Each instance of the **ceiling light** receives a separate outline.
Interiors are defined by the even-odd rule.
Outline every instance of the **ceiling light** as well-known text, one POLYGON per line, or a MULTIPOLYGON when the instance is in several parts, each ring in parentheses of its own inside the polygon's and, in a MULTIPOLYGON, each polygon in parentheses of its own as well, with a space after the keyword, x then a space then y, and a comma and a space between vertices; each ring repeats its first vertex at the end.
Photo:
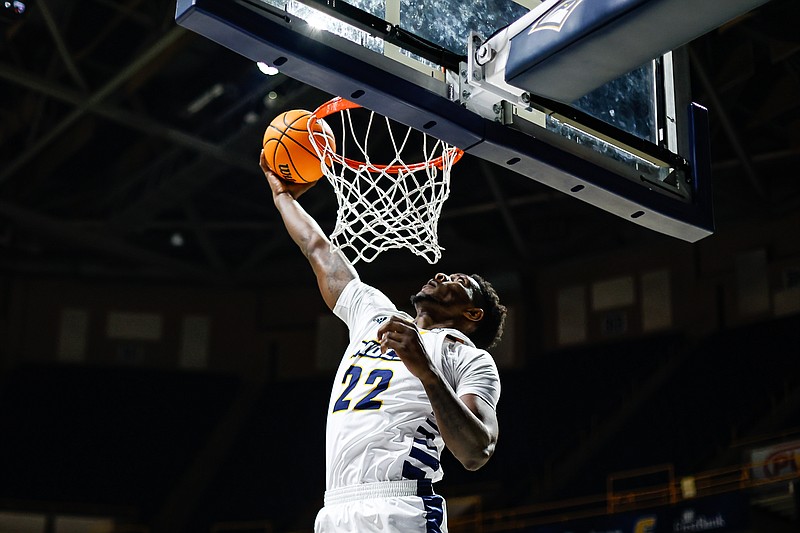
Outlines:
POLYGON ((193 115, 201 111, 213 101, 221 96, 225 93, 225 89, 224 85, 220 83, 216 83, 187 106, 186 111, 189 115, 193 115))
POLYGON ((278 74, 279 70, 275 67, 267 64, 263 62, 257 62, 257 67, 263 74, 271 76, 278 74))

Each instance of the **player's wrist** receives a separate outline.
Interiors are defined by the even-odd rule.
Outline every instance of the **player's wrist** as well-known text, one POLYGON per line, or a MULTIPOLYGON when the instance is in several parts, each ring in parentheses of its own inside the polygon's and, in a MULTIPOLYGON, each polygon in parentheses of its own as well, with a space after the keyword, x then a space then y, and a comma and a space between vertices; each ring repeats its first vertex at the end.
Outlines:
POLYGON ((282 201, 282 197, 287 197, 287 200, 291 202, 295 200, 294 196, 292 195, 290 191, 283 189, 285 190, 274 191, 273 196, 273 202, 277 205, 282 201))
POLYGON ((441 386, 443 382, 442 378, 438 371, 433 367, 428 367, 425 371, 421 373, 417 376, 418 378, 426 388, 429 387, 434 387, 441 386))

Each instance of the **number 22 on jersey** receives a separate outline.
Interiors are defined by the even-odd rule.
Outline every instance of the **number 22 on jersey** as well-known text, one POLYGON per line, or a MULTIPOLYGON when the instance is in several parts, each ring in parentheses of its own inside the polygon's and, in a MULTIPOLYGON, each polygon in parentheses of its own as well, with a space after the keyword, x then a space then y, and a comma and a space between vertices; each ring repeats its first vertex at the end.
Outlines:
MULTIPOLYGON (((353 407, 353 410, 371 410, 380 409, 382 401, 376 398, 387 389, 393 376, 393 371, 386 369, 373 369, 366 377, 364 383, 368 385, 373 385, 373 388, 359 398, 353 407)), ((335 403, 333 408, 333 412, 343 411, 349 409, 351 402, 357 400, 348 396, 358 384, 362 376, 362 367, 351 365, 346 372, 342 383, 346 385, 344 390, 335 403)))

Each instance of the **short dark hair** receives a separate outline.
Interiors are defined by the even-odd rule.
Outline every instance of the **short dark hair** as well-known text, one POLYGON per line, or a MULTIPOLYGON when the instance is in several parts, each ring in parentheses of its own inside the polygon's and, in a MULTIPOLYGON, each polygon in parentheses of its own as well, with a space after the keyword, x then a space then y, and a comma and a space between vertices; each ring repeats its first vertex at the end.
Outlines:
POLYGON ((477 327, 469 336, 476 346, 483 349, 490 349, 498 343, 502 336, 507 313, 507 309, 504 305, 500 304, 499 297, 494 287, 480 275, 472 274, 471 276, 478 284, 480 291, 473 296, 473 303, 484 310, 483 318, 477 323, 477 327))

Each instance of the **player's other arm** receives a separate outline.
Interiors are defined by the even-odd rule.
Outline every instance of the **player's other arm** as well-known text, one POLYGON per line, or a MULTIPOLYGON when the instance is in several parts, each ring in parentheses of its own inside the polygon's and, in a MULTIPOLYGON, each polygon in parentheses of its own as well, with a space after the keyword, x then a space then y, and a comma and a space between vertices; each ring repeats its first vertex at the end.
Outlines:
POLYGON ((392 317, 381 325, 378 331, 382 352, 391 349, 395 351, 412 374, 421 381, 433 409, 436 421, 446 446, 467 470, 476 470, 485 465, 494 453, 499 432, 499 428, 495 410, 484 400, 475 394, 466 394, 459 397, 434 365, 426 352, 418 331, 413 323, 398 317, 392 317))
POLYGON ((269 167, 262 150, 260 164, 272 191, 274 203, 280 214, 288 233, 308 260, 316 276, 322 297, 329 308, 333 309, 342 291, 349 282, 358 276, 351 263, 340 253, 331 253, 330 242, 315 220, 304 210, 296 200, 315 184, 293 184, 280 179, 269 167))
POLYGON ((486 464, 495 451, 499 431, 498 423, 495 411, 486 401, 474 394, 468 394, 458 397, 444 379, 436 372, 429 374, 422 382, 435 414, 437 423, 446 446, 467 470, 477 470, 486 464))

